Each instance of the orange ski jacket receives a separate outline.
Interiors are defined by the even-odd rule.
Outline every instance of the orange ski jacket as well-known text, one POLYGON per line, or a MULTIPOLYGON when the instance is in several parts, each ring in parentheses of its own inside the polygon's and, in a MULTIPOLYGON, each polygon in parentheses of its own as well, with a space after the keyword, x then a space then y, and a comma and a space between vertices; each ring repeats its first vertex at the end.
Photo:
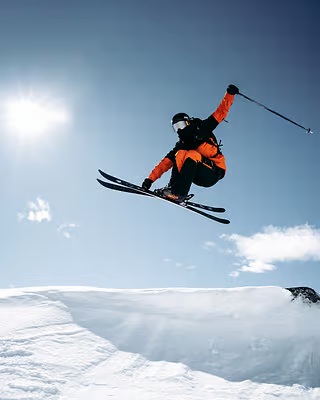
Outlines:
POLYGON ((184 136, 183 140, 180 139, 175 146, 153 169, 148 178, 154 182, 154 181, 158 179, 173 166, 177 152, 180 150, 195 150, 205 157, 211 160, 218 167, 226 171, 226 164, 224 155, 220 151, 218 143, 213 131, 226 117, 232 104, 234 99, 234 95, 226 93, 217 108, 208 118, 203 120, 196 118, 194 118, 190 125, 183 129, 184 136))

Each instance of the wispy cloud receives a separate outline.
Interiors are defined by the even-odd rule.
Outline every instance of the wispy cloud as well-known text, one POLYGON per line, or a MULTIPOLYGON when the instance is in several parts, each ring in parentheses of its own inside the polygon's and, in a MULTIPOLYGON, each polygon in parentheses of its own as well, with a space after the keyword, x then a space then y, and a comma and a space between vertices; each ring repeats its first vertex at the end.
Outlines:
POLYGON ((316 260, 320 260, 320 230, 307 224, 299 226, 287 228, 283 228, 271 226, 264 228, 262 232, 248 237, 236 234, 228 235, 223 235, 222 238, 235 244, 235 249, 234 254, 241 259, 239 267, 229 275, 236 277, 241 272, 263 273, 277 269, 275 263, 279 262, 316 260))
POLYGON ((210 250, 215 247, 216 247, 216 243, 212 241, 206 241, 203 245, 203 249, 206 250, 210 250))
POLYGON ((197 266, 195 265, 186 265, 181 262, 177 261, 175 261, 169 258, 165 258, 164 260, 163 258, 163 262, 168 264, 169 265, 179 269, 191 271, 197 269, 197 266))
POLYGON ((49 203, 41 198, 37 198, 36 201, 32 201, 28 202, 27 209, 28 210, 22 213, 18 213, 18 220, 21 221, 25 219, 32 222, 39 222, 46 221, 50 222, 52 219, 52 217, 49 203))
POLYGON ((79 225, 74 223, 71 223, 67 224, 62 224, 57 228, 58 232, 62 234, 65 238, 70 239, 74 230, 75 229, 79 227, 79 225))

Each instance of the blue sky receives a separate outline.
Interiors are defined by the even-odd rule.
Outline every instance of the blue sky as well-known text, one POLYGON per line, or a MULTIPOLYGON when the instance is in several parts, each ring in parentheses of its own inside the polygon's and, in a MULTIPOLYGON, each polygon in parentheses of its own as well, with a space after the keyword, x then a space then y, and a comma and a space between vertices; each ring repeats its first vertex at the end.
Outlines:
MULTIPOLYGON (((319 170, 320 128, 318 93, 320 89, 319 8, 315 1, 256 2, 168 1, 20 1, 12 0, 2 5, 0 20, 0 92, 1 126, 0 135, 1 227, 0 286, 79 285, 126 288, 182 286, 199 287, 227 287, 256 285, 307 286, 320 290, 320 261, 319 170), (179 111, 205 119, 217 107, 229 83, 235 83, 244 93, 318 133, 312 135, 237 96, 228 117, 229 123, 222 123, 214 132, 223 141, 228 170, 225 179, 210 189, 192 187, 198 201, 226 208, 232 224, 223 226, 159 201, 108 191, 96 183, 98 167, 139 185, 159 160, 174 146, 176 139, 170 125, 171 116, 179 111), (27 99, 50 111, 47 129, 26 125, 17 129, 17 121, 8 120, 8 104, 27 99)), ((168 172, 154 187, 164 186, 169 178, 168 172)))

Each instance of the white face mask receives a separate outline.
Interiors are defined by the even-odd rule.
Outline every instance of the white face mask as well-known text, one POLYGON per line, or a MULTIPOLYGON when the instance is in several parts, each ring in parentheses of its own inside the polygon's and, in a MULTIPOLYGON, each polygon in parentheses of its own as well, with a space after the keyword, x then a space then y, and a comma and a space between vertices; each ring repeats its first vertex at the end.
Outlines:
POLYGON ((179 129, 183 129, 188 125, 187 122, 188 121, 183 120, 182 121, 178 121, 178 122, 172 125, 173 128, 175 132, 178 132, 179 129))

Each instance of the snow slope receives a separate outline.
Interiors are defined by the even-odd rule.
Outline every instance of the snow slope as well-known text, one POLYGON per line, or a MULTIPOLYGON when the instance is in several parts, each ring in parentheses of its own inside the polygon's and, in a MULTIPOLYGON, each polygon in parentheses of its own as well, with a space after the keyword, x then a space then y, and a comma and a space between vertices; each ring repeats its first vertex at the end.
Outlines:
POLYGON ((46 287, 0 290, 0 400, 55 400, 104 400, 108 398, 119 400, 161 400, 194 400, 283 399, 320 400, 320 306, 316 304, 309 305, 297 300, 293 302, 289 291, 276 287, 221 289, 163 289, 129 290, 102 289, 83 287, 46 287))

